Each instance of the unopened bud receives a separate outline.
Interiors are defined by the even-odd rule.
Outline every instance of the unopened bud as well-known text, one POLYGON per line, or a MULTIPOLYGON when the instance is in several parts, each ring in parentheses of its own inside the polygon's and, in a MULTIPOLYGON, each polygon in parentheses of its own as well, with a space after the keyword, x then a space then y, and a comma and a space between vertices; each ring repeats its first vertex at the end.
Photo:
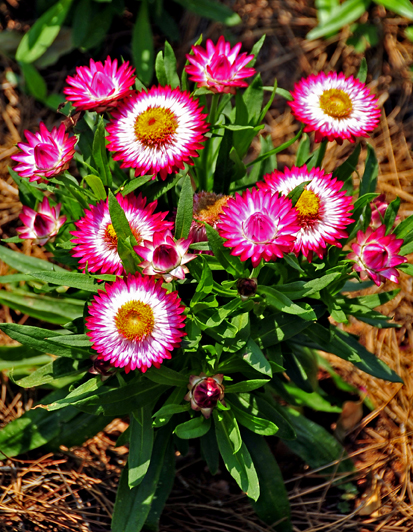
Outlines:
POLYGON ((238 292, 242 300, 246 300, 250 297, 255 295, 257 291, 258 284, 256 278, 239 278, 236 284, 238 292))
POLYGON ((90 374, 97 375, 101 375, 102 382, 103 381, 107 380, 116 369, 107 361, 98 358, 98 355, 94 355, 90 357, 93 364, 91 368, 88 370, 90 374))
POLYGON ((221 373, 208 378, 203 372, 199 376, 191 375, 188 386, 189 391, 185 397, 185 400, 190 401, 192 409, 197 411, 201 411, 205 418, 209 418, 213 409, 219 401, 225 404, 223 400, 224 396, 224 387, 222 384, 223 376, 221 373))

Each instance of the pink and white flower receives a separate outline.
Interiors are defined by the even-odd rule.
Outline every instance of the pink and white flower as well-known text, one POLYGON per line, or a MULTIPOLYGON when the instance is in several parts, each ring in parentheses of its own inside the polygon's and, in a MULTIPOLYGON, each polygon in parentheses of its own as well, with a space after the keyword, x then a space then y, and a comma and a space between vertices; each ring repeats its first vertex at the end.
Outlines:
POLYGON ((33 244, 43 245, 58 234, 59 230, 66 221, 66 216, 59 216, 61 207, 60 203, 52 207, 45 196, 43 200, 36 211, 24 205, 22 211, 19 217, 25 226, 16 229, 21 239, 33 239, 33 244))
POLYGON ((313 75, 296 83, 292 93, 293 101, 288 102, 295 117, 305 125, 304 131, 308 132, 315 131, 315 142, 320 142, 324 139, 331 141, 335 140, 340 144, 346 139, 353 143, 357 137, 368 137, 370 132, 379 124, 380 112, 377 99, 370 92, 366 85, 353 77, 346 78, 343 73, 330 72, 313 75))
POLYGON ((91 58, 89 67, 84 66, 76 68, 76 76, 67 76, 66 83, 70 86, 63 89, 67 100, 72 102, 73 106, 80 110, 87 111, 85 110, 101 112, 117 106, 121 100, 131 94, 130 87, 134 85, 136 77, 134 74, 135 69, 129 66, 128 62, 123 63, 118 69, 118 64, 117 59, 112 60, 109 55, 103 65, 100 61, 96 62, 91 58))
POLYGON ((189 79, 197 83, 199 87, 205 87, 215 93, 236 93, 236 87, 246 87, 249 85, 243 80, 255 74, 255 69, 245 66, 255 57, 246 53, 239 54, 242 44, 238 43, 231 49, 230 43, 225 41, 222 35, 215 46, 209 38, 206 42, 206 49, 200 46, 192 46, 193 55, 186 54, 187 59, 192 64, 185 67, 186 72, 190 75, 189 79))
POLYGON ((292 206, 291 200, 268 191, 254 189, 243 192, 242 196, 237 193, 235 198, 230 198, 224 208, 217 229, 220 235, 227 240, 223 245, 232 249, 231 254, 240 256, 241 260, 245 261, 251 257, 253 266, 257 267, 261 260, 269 261, 278 258, 291 251, 294 245, 295 237, 300 228, 298 224, 296 211, 292 206))
POLYGON ((113 159, 122 161, 121 168, 135 168, 135 175, 154 174, 153 180, 159 172, 161 179, 166 179, 167 175, 184 169, 184 163, 193 165, 192 158, 198 156, 197 150, 204 148, 201 142, 205 141, 205 136, 208 126, 204 120, 206 116, 198 105, 197 101, 191 98, 188 92, 183 92, 178 88, 174 89, 167 87, 153 87, 147 92, 143 91, 135 94, 123 102, 113 113, 113 119, 107 126, 109 144, 107 148, 116 153, 113 159))
POLYGON ((158 277, 162 277, 166 282, 170 282, 174 279, 185 279, 185 274, 190 272, 185 264, 196 258, 196 254, 188 254, 187 252, 192 241, 190 238, 186 239, 182 238, 175 242, 170 230, 162 233, 158 232, 153 235, 153 242, 144 242, 143 246, 139 246, 134 248, 137 254, 141 256, 145 260, 139 264, 143 269, 143 274, 148 275, 154 275, 158 277))
POLYGON ((190 401, 192 410, 200 411, 207 420, 210 416, 212 411, 216 406, 219 400, 225 407, 224 394, 224 387, 222 383, 223 379, 223 374, 217 374, 211 377, 207 377, 203 372, 199 376, 193 375, 190 376, 188 387, 189 391, 184 398, 186 401, 190 401))
POLYGON ((325 174, 321 168, 314 168, 309 172, 306 166, 294 167, 290 170, 286 167, 283 173, 276 170, 264 176, 265 182, 256 184, 261 189, 286 196, 298 186, 304 182, 309 181, 295 206, 298 216, 297 220, 300 227, 293 249, 296 256, 301 251, 308 260, 312 260, 313 253, 317 254, 321 259, 324 255, 328 244, 341 247, 339 240, 348 237, 345 229, 353 220, 349 217, 352 210, 351 204, 352 200, 351 196, 346 196, 344 191, 340 191, 344 183, 339 181, 330 174, 325 174))
POLYGON ((407 258, 398 254, 403 243, 403 239, 399 239, 393 234, 385 235, 386 229, 385 225, 380 225, 377 229, 367 228, 366 232, 358 231, 356 242, 351 245, 353 252, 346 257, 350 260, 355 261, 352 268, 359 273, 362 280, 366 280, 370 277, 378 287, 382 282, 388 279, 397 284, 399 273, 395 268, 401 264, 407 262, 407 258))
POLYGON ((173 349, 180 346, 182 338, 185 334, 182 330, 185 325, 184 308, 181 304, 176 292, 168 292, 153 277, 136 275, 130 275, 125 279, 118 278, 114 283, 105 283, 105 291, 100 290, 89 307, 90 317, 86 317, 87 334, 93 343, 93 348, 99 353, 99 358, 110 362, 114 367, 124 368, 128 372, 137 368, 144 372, 153 365, 158 368, 164 359, 170 359, 173 349))
POLYGON ((22 152, 11 156, 12 160, 20 162, 14 169, 21 177, 30 177, 29 181, 34 181, 55 176, 67 169, 72 158, 75 152, 74 148, 77 141, 76 137, 71 137, 66 133, 63 123, 57 128, 55 127, 49 132, 44 123, 40 122, 40 132, 32 133, 27 130, 24 133, 29 143, 17 143, 22 152))
MULTIPOLYGON (((373 229, 379 228, 378 227, 383 224, 384 218, 387 208, 389 205, 385 200, 385 194, 381 194, 373 200, 370 204, 371 212, 371 216, 370 227, 373 229)), ((396 225, 399 221, 401 216, 397 215, 394 221, 396 225)))
MULTIPOLYGON (((87 267, 89 272, 98 272, 119 275, 124 274, 124 268, 117 250, 117 236, 111 220, 108 204, 108 199, 95 205, 90 205, 83 218, 75 223, 77 230, 70 233, 76 238, 71 241, 76 245, 71 251, 73 256, 79 258, 79 263, 82 268, 87 267)), ((146 200, 140 193, 137 198, 132 194, 124 197, 119 193, 116 197, 121 206, 130 225, 131 230, 140 247, 145 240, 152 240, 154 233, 158 231, 165 231, 173 227, 173 223, 165 221, 166 213, 153 213, 157 205, 156 201, 146 205, 146 200)))

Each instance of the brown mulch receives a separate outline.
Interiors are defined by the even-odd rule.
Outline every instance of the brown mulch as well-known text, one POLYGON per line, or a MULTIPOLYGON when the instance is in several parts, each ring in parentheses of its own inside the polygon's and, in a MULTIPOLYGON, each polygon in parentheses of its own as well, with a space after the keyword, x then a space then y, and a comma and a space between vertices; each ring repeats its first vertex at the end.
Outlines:
MULTIPOLYGON (((413 333, 412 280, 402 274, 399 295, 381 309, 401 325, 400 329, 375 329, 352 319, 351 331, 361 336, 361 342, 403 377, 405 386, 380 381, 329 355, 329 360, 345 379, 364 390, 377 409, 349 427, 346 445, 357 466, 354 481, 358 487, 358 494, 338 492, 332 478, 323 477, 322 472, 311 472, 298 459, 293 476, 288 473, 287 484, 291 503, 294 531, 407 532, 413 529, 413 498, 412 477, 413 419, 411 412, 413 390, 412 367, 413 333), (347 502, 340 514, 338 501, 347 502)), ((36 451, 21 460, 13 459, 0 461, 0 529, 8 532, 44 530, 92 532, 108 531, 119 474, 127 456, 127 447, 115 447, 116 438, 128 426, 124 420, 115 420, 106 429, 80 447, 44 455, 36 451)), ((403 36, 408 20, 387 13, 381 6, 372 6, 365 18, 376 26, 381 37, 379 46, 365 51, 369 67, 368 85, 379 97, 382 113, 381 123, 370 140, 376 151, 380 166, 378 187, 389 201, 398 196, 402 199, 401 217, 413 214, 413 161, 411 155, 413 132, 412 74, 413 44, 403 36)), ((345 44, 350 32, 346 27, 337 35, 325 40, 307 41, 304 35, 317 24, 313 3, 302 0, 228 0, 244 20, 242 26, 231 29, 248 50, 265 32, 267 39, 257 64, 265 85, 272 85, 276 76, 280 87, 290 89, 300 77, 322 70, 343 70, 347 76, 357 72, 362 57, 345 44)), ((177 473, 174 488, 161 522, 162 531, 232 532, 237 530, 266 532, 272 529, 257 519, 243 494, 229 481, 225 472, 212 478, 191 449, 188 457, 177 456, 177 473)), ((35 128, 41 119, 51 126, 60 119, 20 91, 6 75, 17 68, 14 62, 0 55, 0 114, 0 239, 14 236, 21 203, 7 168, 25 129, 35 128)), ((15 390, 4 374, 1 387, 0 426, 18 417, 34 403, 35 391, 15 390)), ((275 146, 285 142, 299 130, 283 98, 277 98, 268 114, 264 135, 271 134, 275 146)), ((181 23, 182 44, 177 51, 178 63, 182 65, 194 37, 201 31, 207 37, 215 39, 222 33, 218 24, 202 24, 196 16, 186 14, 181 23)), ((329 143, 324 166, 330 172, 352 151, 352 145, 329 143)), ((44 249, 25 243, 19 247, 9 243, 11 248, 42 258, 49 258, 44 249)), ((0 321, 24 323, 29 318, 0 307, 0 321)), ((297 146, 293 145, 277 157, 279 166, 292 165, 297 146)), ((59 76, 47 78, 50 90, 61 91, 66 73, 64 65, 59 76)), ((282 465, 292 459, 277 446, 274 450, 282 465)), ((8 273, 8 267, 0 262, 0 276, 8 273)), ((258 139, 250 155, 252 159, 260 148, 258 139)), ((0 331, 0 345, 11 341, 0 331)), ((1 10, 17 2, 0 2, 1 10)), ((388 290, 395 287, 389 283, 384 288, 388 290)), ((363 155, 358 168, 363 169, 363 155)))

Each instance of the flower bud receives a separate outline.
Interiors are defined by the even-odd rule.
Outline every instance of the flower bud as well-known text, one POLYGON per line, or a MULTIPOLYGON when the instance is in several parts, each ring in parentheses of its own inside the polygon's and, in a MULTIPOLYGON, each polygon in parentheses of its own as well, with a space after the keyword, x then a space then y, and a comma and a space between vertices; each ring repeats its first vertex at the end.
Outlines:
POLYGON ((395 267, 407 261, 406 257, 397 254, 403 244, 403 239, 397 239, 394 234, 385 235, 386 227, 382 225, 374 231, 369 227, 364 234, 361 230, 357 234, 357 241, 351 245, 353 252, 348 255, 347 258, 354 261, 353 269, 359 273, 362 280, 366 280, 369 276, 378 287, 382 281, 388 279, 395 283, 398 283, 398 272, 395 267))
POLYGON ((38 207, 38 211, 37 212, 29 207, 23 205, 23 211, 20 215, 20 220, 24 223, 23 227, 16 229, 22 239, 33 239, 33 244, 43 245, 49 241, 52 238, 57 235, 59 230, 66 220, 66 216, 59 216, 60 212, 61 204, 57 204, 55 207, 50 206, 48 199, 45 197, 38 207))
POLYGON ((256 278, 241 278, 237 280, 236 286, 239 294, 242 300, 244 301, 256 294, 258 285, 256 278))
POLYGON ((218 401, 225 405, 223 400, 224 396, 224 387, 222 384, 223 374, 218 374, 208 378, 203 372, 199 376, 191 375, 189 381, 188 387, 189 391, 185 397, 185 400, 190 401, 192 409, 196 411, 201 411, 205 418, 209 418, 214 407, 217 405, 218 401))
POLYGON ((110 362, 100 358, 98 358, 98 355, 92 355, 90 358, 93 364, 91 368, 87 371, 94 375, 101 375, 101 380, 104 381, 108 379, 116 369, 116 368, 111 365, 110 362))

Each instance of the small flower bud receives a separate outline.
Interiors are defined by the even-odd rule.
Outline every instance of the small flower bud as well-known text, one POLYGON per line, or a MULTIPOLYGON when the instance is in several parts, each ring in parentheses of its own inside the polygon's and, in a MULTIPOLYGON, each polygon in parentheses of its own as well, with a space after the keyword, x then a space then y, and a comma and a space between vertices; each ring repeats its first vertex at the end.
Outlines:
POLYGON ((223 400, 224 396, 224 387, 222 384, 223 376, 221 373, 208 378, 203 372, 199 376, 191 375, 189 381, 188 387, 189 391, 185 397, 185 400, 190 401, 192 409, 196 411, 201 411, 205 418, 209 418, 213 408, 217 405, 218 401, 225 405, 223 400))
POLYGON ((108 379, 116 369, 107 361, 98 358, 98 355, 92 355, 90 358, 93 364, 91 368, 87 371, 94 375, 101 375, 101 380, 104 381, 108 379))
POLYGON ((238 292, 242 300, 246 300, 250 297, 256 294, 258 285, 256 278, 239 278, 236 284, 238 292))

